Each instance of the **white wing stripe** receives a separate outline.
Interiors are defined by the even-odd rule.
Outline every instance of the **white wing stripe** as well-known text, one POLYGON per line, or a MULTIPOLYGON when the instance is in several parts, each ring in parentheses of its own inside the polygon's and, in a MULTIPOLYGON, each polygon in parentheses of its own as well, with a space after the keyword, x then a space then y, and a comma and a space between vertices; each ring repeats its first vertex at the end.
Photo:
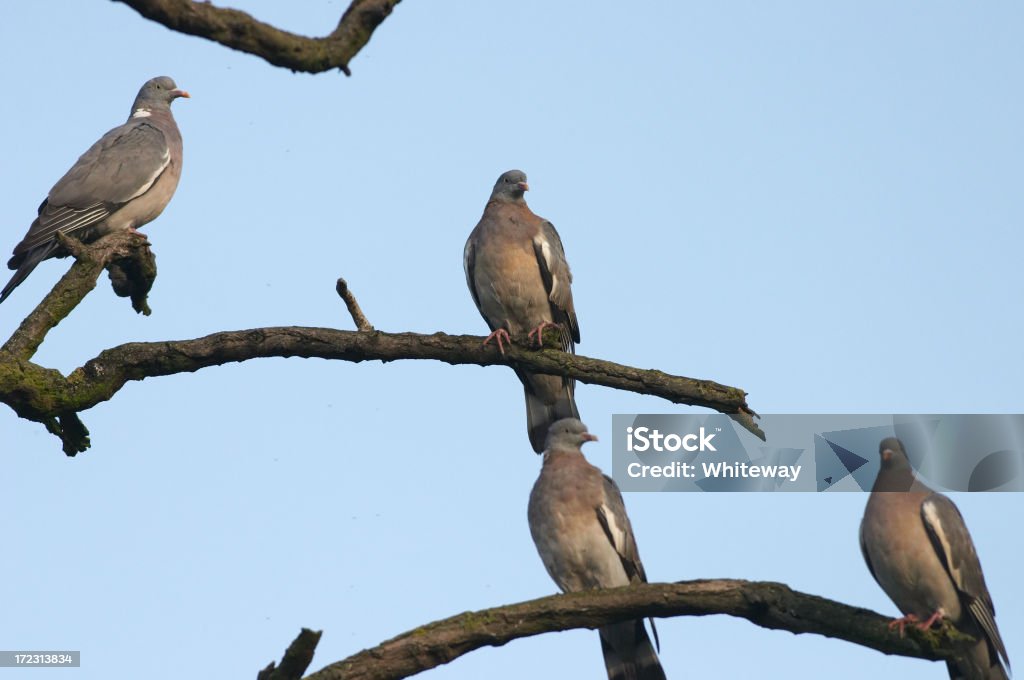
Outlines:
POLYGON ((139 190, 127 199, 125 202, 132 200, 147 192, 168 166, 170 162, 170 154, 169 149, 165 148, 164 153, 161 159, 162 163, 145 183, 141 186, 139 190))
POLYGON ((621 556, 626 554, 627 537, 625 531, 617 525, 614 514, 607 505, 602 504, 598 509, 602 516, 611 535, 612 544, 617 553, 621 556))
POLYGON ((561 283, 558 277, 555 273, 555 268, 552 264, 552 250, 550 244, 543 234, 540 234, 534 238, 534 243, 540 247, 541 253, 548 270, 551 274, 552 286, 549 297, 554 298, 561 287, 561 283))
POLYGON ((951 548, 947 534, 942 524, 936 505, 931 500, 926 500, 922 505, 925 520, 938 538, 941 545, 944 559, 943 560, 946 565, 957 588, 962 588, 963 582, 960 572, 953 557, 951 548))

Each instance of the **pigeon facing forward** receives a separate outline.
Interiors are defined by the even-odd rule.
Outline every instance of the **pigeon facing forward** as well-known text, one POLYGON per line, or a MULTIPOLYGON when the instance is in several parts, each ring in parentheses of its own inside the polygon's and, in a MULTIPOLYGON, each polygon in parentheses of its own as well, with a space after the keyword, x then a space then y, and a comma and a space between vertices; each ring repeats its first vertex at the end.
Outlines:
MULTIPOLYGON (((542 345, 542 331, 551 325, 560 329, 563 351, 574 352, 580 337, 570 286, 572 278, 560 238, 550 222, 534 214, 526 204, 524 193, 529 188, 523 171, 509 170, 498 178, 482 217, 465 244, 464 263, 468 286, 478 309, 492 331, 485 344, 495 339, 501 352, 511 336, 536 337, 537 346, 542 345)), ((525 390, 529 439, 535 452, 541 453, 548 428, 558 419, 579 416, 574 399, 574 380, 516 370, 525 390)))
POLYGON ((0 303, 45 259, 66 256, 55 236, 59 232, 89 243, 115 230, 133 230, 155 219, 166 207, 177 187, 182 165, 182 139, 170 110, 171 101, 179 97, 189 97, 188 93, 178 88, 171 78, 165 76, 151 79, 142 86, 132 107, 132 112, 126 123, 109 131, 80 157, 74 165, 53 187, 39 208, 37 217, 23 239, 15 248, 7 267, 17 271, 0 293, 0 303))
MULTIPOLYGON (((586 461, 581 451, 582 443, 597 440, 578 419, 568 418, 553 423, 548 433, 541 472, 531 492, 528 509, 529 526, 537 549, 549 574, 562 591, 568 592, 624 586, 647 581, 621 494, 614 481, 586 461)), ((605 625, 599 629, 600 638, 609 680, 662 680, 666 677, 641 619, 605 625)))
POLYGON ((977 644, 946 664, 952 680, 1007 680, 1010 661, 995 622, 995 611, 971 537, 957 508, 949 498, 932 490, 916 479, 902 444, 897 438, 887 438, 880 443, 881 468, 869 498, 860 529, 860 544, 867 565, 875 579, 904 615, 889 626, 902 629, 909 623, 925 629, 946 617, 960 630, 978 639, 977 644))

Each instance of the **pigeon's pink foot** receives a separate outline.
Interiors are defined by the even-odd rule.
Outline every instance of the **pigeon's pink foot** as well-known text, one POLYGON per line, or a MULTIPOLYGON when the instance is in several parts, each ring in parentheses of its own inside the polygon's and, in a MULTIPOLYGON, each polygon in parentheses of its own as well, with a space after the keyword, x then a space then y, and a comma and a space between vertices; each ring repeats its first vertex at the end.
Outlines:
POLYGON ((932 614, 930 618, 923 622, 917 623, 917 627, 921 630, 926 630, 930 629, 932 625, 936 622, 941 620, 944 616, 944 612, 940 609, 932 614))
POLYGON ((492 340, 496 340, 500 353, 504 355, 503 340, 511 344, 510 334, 504 328, 499 328, 488 335, 482 344, 485 346, 489 344, 492 340))
POLYGON ((139 231, 133 227, 130 227, 127 231, 131 234, 139 238, 145 243, 143 244, 149 247, 150 243, 147 235, 139 231))
POLYGON ((547 328, 558 328, 558 324, 546 321, 539 325, 528 334, 528 339, 533 339, 536 335, 536 343, 537 347, 543 347, 543 331, 547 328))
POLYGON ((905 631, 905 626, 909 623, 916 624, 920 621, 915 615, 910 614, 903 617, 892 620, 888 625, 889 630, 893 630, 894 628, 898 628, 900 638, 904 637, 905 631))

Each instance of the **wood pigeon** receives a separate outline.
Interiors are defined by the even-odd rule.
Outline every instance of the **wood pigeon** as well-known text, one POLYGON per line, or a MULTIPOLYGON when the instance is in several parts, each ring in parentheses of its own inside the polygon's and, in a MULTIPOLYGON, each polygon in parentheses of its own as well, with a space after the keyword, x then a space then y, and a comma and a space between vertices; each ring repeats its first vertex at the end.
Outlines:
POLYGON ((171 102, 178 97, 189 97, 188 93, 178 88, 171 78, 164 76, 151 79, 142 86, 133 104, 131 114, 126 123, 109 131, 87 150, 53 187, 38 209, 38 215, 23 239, 15 248, 7 266, 16 272, 0 293, 0 303, 46 258, 67 256, 54 235, 60 232, 88 243, 118 229, 134 230, 153 220, 164 210, 174 193, 180 177, 182 162, 182 142, 179 130, 170 111, 171 102))
POLYGON ((860 546, 871 574, 904 615, 889 625, 901 630, 909 623, 926 630, 940 619, 947 618, 960 630, 977 638, 978 642, 961 656, 946 663, 952 680, 1007 680, 1010 663, 995 621, 995 611, 972 540, 959 510, 949 498, 932 490, 916 479, 902 443, 897 438, 886 438, 880 444, 881 467, 867 504, 860 528, 860 546))
MULTIPOLYGON (((546 441, 541 473, 531 492, 528 509, 529 526, 537 549, 549 574, 563 592, 619 587, 647 581, 621 494, 614 481, 586 461, 581 451, 582 443, 597 440, 577 418, 558 420, 550 427, 546 441)), ((642 619, 605 625, 598 630, 609 680, 662 680, 666 678, 642 619)))
MULTIPOLYGON (((484 344, 496 339, 500 352, 512 336, 536 337, 537 346, 541 345, 543 328, 554 326, 560 329, 563 352, 574 352, 580 335, 570 287, 572 278, 559 235, 551 223, 533 213, 527 205, 523 194, 529 188, 523 171, 511 170, 498 177, 481 219, 467 240, 464 251, 464 265, 468 286, 478 309, 492 331, 484 344)), ((541 453, 548 428, 558 419, 579 416, 574 399, 574 380, 517 370, 525 392, 529 438, 534 451, 541 453)))

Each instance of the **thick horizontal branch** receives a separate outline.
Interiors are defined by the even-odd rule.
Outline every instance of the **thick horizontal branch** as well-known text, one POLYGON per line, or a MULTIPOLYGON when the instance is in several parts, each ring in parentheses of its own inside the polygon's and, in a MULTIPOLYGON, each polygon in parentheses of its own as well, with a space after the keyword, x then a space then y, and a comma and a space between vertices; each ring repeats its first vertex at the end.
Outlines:
MULTIPOLYGON (((118 231, 87 245, 63 237, 60 244, 77 258, 73 266, 0 349, 0 400, 22 417, 39 422, 62 440, 63 450, 70 456, 89 448, 88 430, 77 414, 113 397, 128 381, 195 371, 203 368, 264 357, 307 357, 358 362, 370 360, 429 359, 455 364, 510 365, 540 373, 567 376, 582 382, 658 396, 675 403, 707 407, 728 414, 763 439, 742 390, 709 381, 670 375, 660 371, 639 369, 550 349, 525 349, 512 343, 503 353, 482 344, 482 337, 441 334, 386 333, 373 330, 344 280, 339 280, 337 288, 360 331, 346 331, 324 328, 274 327, 222 332, 192 340, 124 344, 104 351, 68 376, 30 361, 47 334, 91 291, 104 267, 117 270, 111 276, 117 294, 131 294, 136 311, 149 312, 144 300, 155 275, 155 260, 144 236, 118 231)), ((557 331, 550 331, 543 340, 558 346, 557 331)))
POLYGON ((303 72, 318 73, 337 68, 350 75, 349 62, 369 41, 374 31, 390 14, 400 0, 353 0, 336 27, 327 37, 313 38, 294 34, 260 21, 240 10, 218 7, 208 2, 196 2, 192 0, 115 0, 130 6, 144 17, 175 31, 208 39, 236 50, 259 56, 273 65, 303 72))
POLYGON ((468 612, 420 627, 308 675, 307 680, 396 680, 442 665, 483 646, 501 646, 513 640, 549 632, 581 628, 595 629, 608 623, 650 617, 698 616, 721 614, 744 618, 761 627, 789 631, 797 634, 810 633, 843 640, 888 654, 934 660, 949 658, 955 650, 971 641, 948 624, 926 633, 910 627, 905 638, 888 629, 889 619, 871 611, 792 590, 784 584, 727 579, 639 585, 624 588, 560 595, 474 612, 468 612))
POLYGON ((747 420, 752 431, 761 433, 751 421, 743 390, 709 381, 670 375, 656 370, 644 370, 549 349, 534 351, 513 345, 502 355, 493 347, 484 347, 480 336, 349 331, 322 328, 270 327, 247 330, 222 332, 191 340, 124 344, 104 351, 67 377, 18 357, 0 354, 0 399, 23 417, 42 422, 64 414, 82 411, 110 398, 129 381, 195 371, 208 367, 264 357, 302 357, 360 362, 370 360, 429 359, 454 364, 500 365, 512 363, 535 372, 569 376, 582 382, 662 397, 675 403, 706 407, 747 420))

